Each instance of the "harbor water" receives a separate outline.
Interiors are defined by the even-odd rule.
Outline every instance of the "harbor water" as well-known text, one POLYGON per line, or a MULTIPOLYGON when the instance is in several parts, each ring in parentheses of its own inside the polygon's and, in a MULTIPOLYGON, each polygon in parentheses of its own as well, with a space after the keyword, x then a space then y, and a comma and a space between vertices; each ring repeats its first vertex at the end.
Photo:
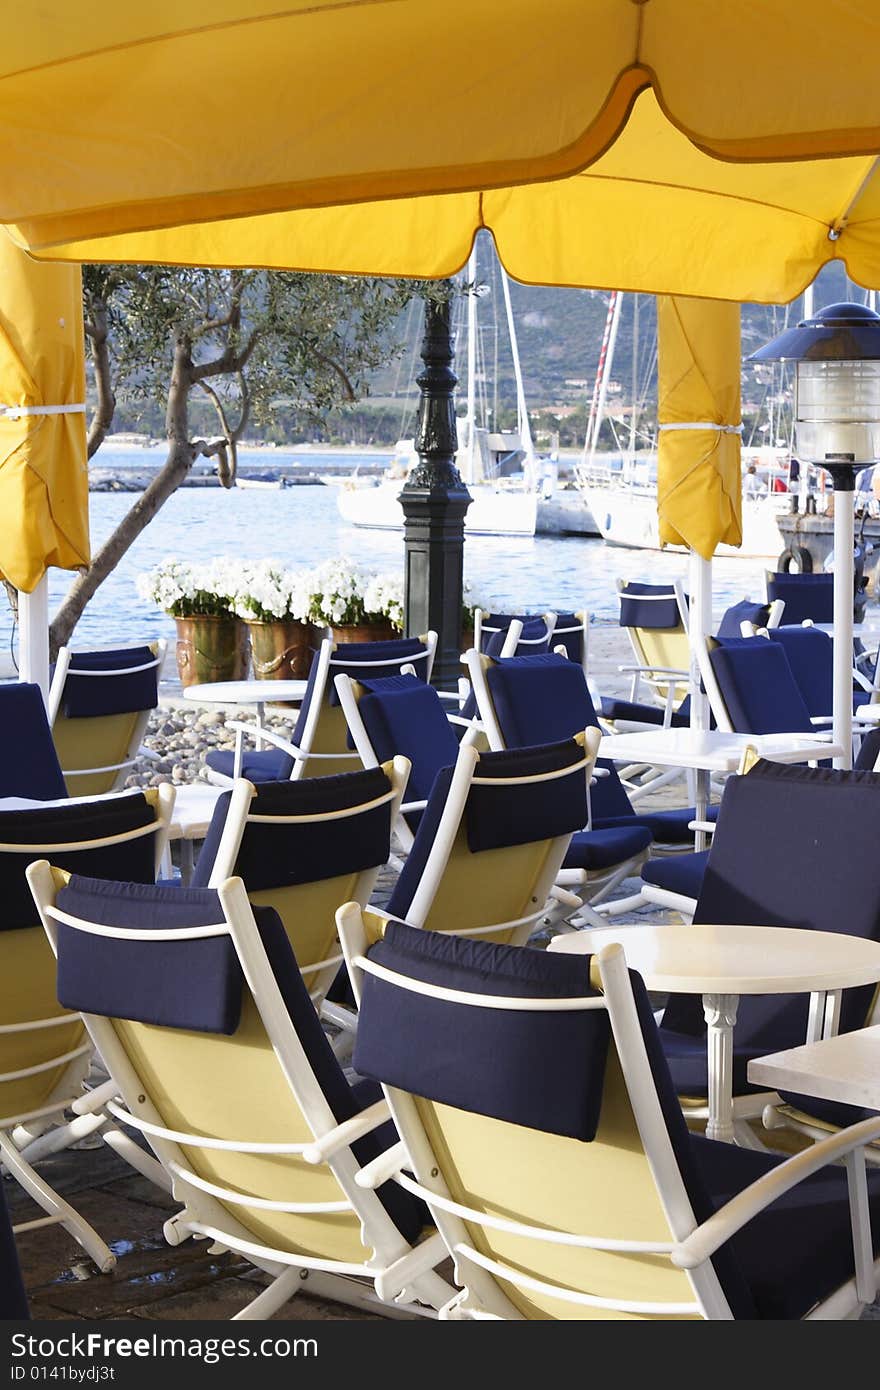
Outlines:
MULTIPOLYGON (((175 635, 174 621, 136 593, 136 576, 169 556, 197 562, 225 555, 242 559, 276 558, 293 567, 311 565, 336 554, 381 571, 403 568, 403 533, 357 529, 344 522, 337 509, 337 484, 271 489, 182 488, 170 498, 96 593, 79 623, 73 640, 75 646, 108 645, 175 635)), ((617 619, 616 578, 664 582, 687 577, 687 559, 682 553, 661 553, 607 547, 600 539, 543 536, 532 538, 474 536, 465 543, 465 576, 477 601, 503 610, 586 609, 600 622, 617 619)), ((762 595, 763 561, 728 558, 713 563, 714 604, 717 615, 737 599, 762 595)), ((242 451, 240 461, 246 468, 298 463, 306 473, 376 461, 376 455, 262 450, 242 451)), ((129 492, 94 492, 90 494, 92 549, 96 552, 131 506, 136 495, 129 492)), ((163 448, 103 449, 94 457, 93 466, 146 473, 163 460, 163 448)), ((54 611, 70 584, 70 575, 53 569, 50 573, 50 613, 54 611)), ((4 604, 0 620, 0 650, 7 655, 14 646, 11 613, 4 604)))

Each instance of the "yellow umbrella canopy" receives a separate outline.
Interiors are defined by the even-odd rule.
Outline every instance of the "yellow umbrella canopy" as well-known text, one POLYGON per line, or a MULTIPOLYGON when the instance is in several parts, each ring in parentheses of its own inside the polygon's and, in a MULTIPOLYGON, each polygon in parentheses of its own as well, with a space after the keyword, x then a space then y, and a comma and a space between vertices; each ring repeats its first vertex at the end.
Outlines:
POLYGON ((720 542, 736 546, 742 543, 740 447, 741 403, 740 374, 740 306, 731 303, 663 296, 658 298, 658 513, 661 544, 685 544, 709 560, 720 542))
POLYGON ((40 253, 70 259, 220 265, 255 265, 306 270, 432 277, 451 275, 465 263, 476 231, 491 229, 504 265, 513 278, 532 283, 594 287, 775 303, 797 296, 829 259, 843 258, 851 278, 867 286, 880 283, 880 161, 862 156, 774 163, 726 163, 702 153, 668 121, 651 91, 637 98, 626 128, 611 148, 586 170, 567 178, 496 189, 313 208, 77 241, 40 253))
POLYGON ((85 416, 85 384, 81 279, 79 266, 35 264, 6 238, 0 238, 0 574, 22 592, 32 593, 49 565, 72 570, 89 562, 88 499, 85 416))
MULTIPOLYGON (((576 175, 608 149, 625 126, 635 95, 650 88, 669 128, 714 157, 745 162, 872 154, 880 148, 880 110, 876 97, 876 60, 880 45, 880 9, 870 0, 579 0, 354 0, 291 0, 282 7, 249 0, 157 0, 150 5, 71 6, 68 0, 21 7, 5 35, 0 64, 0 221, 17 224, 33 248, 125 231, 392 197, 508 188, 576 175)), ((560 270, 565 283, 583 282, 583 274, 560 270)), ((615 238, 627 229, 609 224, 603 235, 615 238)), ((603 236, 583 222, 577 236, 603 236)), ((544 216, 554 218, 555 199, 549 193, 544 216)))

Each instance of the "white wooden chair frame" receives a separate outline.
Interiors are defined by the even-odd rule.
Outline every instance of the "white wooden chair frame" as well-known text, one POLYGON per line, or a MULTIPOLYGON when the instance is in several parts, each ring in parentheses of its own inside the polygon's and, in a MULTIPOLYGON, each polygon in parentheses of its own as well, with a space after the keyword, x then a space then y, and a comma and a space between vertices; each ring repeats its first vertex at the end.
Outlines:
MULTIPOLYGON (((140 712, 132 730, 127 757, 118 763, 105 764, 95 767, 70 770, 62 768, 62 773, 66 782, 76 778, 115 771, 117 775, 112 790, 122 789, 125 778, 140 756, 155 760, 156 754, 140 745, 146 732, 152 710, 148 709, 140 712)), ((50 727, 54 727, 63 699, 64 688, 72 657, 77 654, 64 645, 59 651, 47 699, 47 711, 50 727)), ((110 679, 156 668, 160 675, 167 651, 167 639, 159 638, 144 644, 155 648, 155 659, 135 666, 123 667, 108 671, 74 671, 76 678, 110 679)), ((95 650, 115 650, 108 648, 95 650)))
MULTIPOLYGON (((254 784, 240 777, 233 784, 231 798, 217 852, 207 886, 216 889, 232 876, 247 824, 289 825, 346 820, 360 813, 389 803, 392 827, 397 821, 410 770, 410 763, 405 757, 396 757, 392 763, 389 779, 391 784, 389 791, 370 801, 337 811, 295 815, 251 814, 250 805, 257 793, 254 784)), ((318 1009, 322 1008, 326 993, 344 959, 341 949, 324 960, 313 962, 298 962, 301 973, 317 975, 310 991, 310 996, 318 1009)), ((352 898, 366 907, 382 865, 360 872, 352 898)), ((333 1021, 339 1023, 344 1019, 346 1011, 333 1010, 333 1021)))
POLYGON ((446 1254, 442 1240, 435 1233, 414 1247, 403 1238, 375 1194, 356 1185, 355 1176, 360 1166, 350 1145, 386 1122, 390 1112, 383 1101, 338 1125, 293 1025, 261 941, 242 879, 230 878, 217 888, 224 920, 210 926, 134 931, 94 925, 58 911, 54 900, 66 877, 43 860, 28 867, 27 875, 53 950, 57 953, 57 923, 98 936, 155 943, 229 935, 284 1078, 314 1137, 306 1144, 262 1143, 168 1130, 109 1019, 84 1013, 84 1022, 112 1077, 110 1085, 123 1102, 107 1101, 109 1113, 144 1133, 166 1172, 182 1210, 165 1223, 164 1234, 172 1246, 191 1236, 209 1238, 212 1250, 234 1250, 274 1277, 270 1286, 234 1317, 238 1320, 265 1319, 296 1295, 307 1277, 309 1292, 392 1316, 423 1314, 446 1304, 451 1287, 433 1271, 446 1254), (193 1172, 181 1146, 228 1149, 242 1153, 301 1154, 308 1163, 327 1164, 342 1189, 344 1201, 321 1203, 274 1202, 209 1183, 193 1172), (264 1211, 326 1213, 353 1211, 361 1222, 364 1243, 373 1248, 373 1255, 362 1264, 328 1260, 256 1243, 247 1229, 222 1204, 253 1206, 264 1211), (373 1282, 377 1296, 364 1281, 373 1282))
MULTIPOLYGON (((553 636, 556 626, 556 614, 550 611, 534 615, 535 620, 540 618, 545 624, 546 632, 542 637, 521 639, 523 623, 521 619, 512 619, 507 628, 508 633, 513 622, 519 623, 514 651, 506 651, 504 655, 513 655, 517 644, 525 648, 541 645, 553 636)), ((474 649, 480 652, 483 633, 494 633, 504 630, 494 626, 486 626, 485 619, 492 615, 487 611, 476 607, 473 611, 474 619, 474 649)), ((504 646, 509 646, 506 638, 504 646)))
MULTIPOLYGON (((93 1053, 92 1041, 88 1040, 74 1049, 14 1072, 0 1072, 0 1083, 22 1080, 67 1064, 46 1104, 37 1110, 0 1116, 0 1154, 3 1170, 9 1172, 48 1215, 13 1226, 17 1234, 52 1224, 62 1224, 104 1273, 115 1265, 115 1256, 91 1225, 35 1171, 32 1164, 100 1130, 107 1118, 102 1112, 104 1095, 101 1089, 83 1095, 83 1086, 93 1053), (64 1123, 60 1118, 69 1109, 75 1118, 64 1123)), ((155 810, 155 821, 145 826, 93 840, 46 844, 0 844, 0 853, 31 853, 42 858, 45 854, 94 849, 155 835, 155 867, 157 874, 164 852, 174 804, 174 789, 168 783, 142 793, 155 810)), ((71 1023, 77 1015, 68 1013, 57 1016, 0 1025, 0 1034, 38 1033, 71 1023)))
MULTIPOLYGON (((590 873, 577 869, 560 869, 556 882, 562 888, 588 888, 588 902, 583 906, 588 917, 592 917, 591 910, 604 901, 623 880, 636 874, 649 856, 649 851, 643 851, 606 870, 597 870, 590 873)), ((473 651, 466 654, 471 681, 475 694, 481 725, 492 751, 503 751, 506 746, 487 679, 492 659, 473 651)), ((607 770, 598 769, 592 774, 596 777, 607 775, 607 770)), ((594 729, 597 739, 597 754, 600 730, 594 729)))
MULTIPOLYGON (((509 1221, 453 1201, 443 1177, 441 1161, 432 1149, 411 1095, 392 1087, 383 1087, 402 1142, 359 1171, 357 1182, 373 1189, 389 1179, 426 1201, 456 1266, 457 1277, 466 1281, 462 1292, 439 1314, 444 1319, 522 1319, 500 1287, 497 1279, 574 1304, 612 1312, 627 1312, 652 1317, 695 1315, 705 1319, 730 1320, 733 1315, 710 1259, 718 1249, 766 1207, 826 1165, 844 1162, 848 1173, 855 1276, 809 1312, 808 1320, 853 1317, 876 1296, 880 1259, 874 1261, 868 1211, 864 1146, 880 1138, 880 1116, 860 1123, 790 1158, 746 1188, 699 1225, 678 1168, 647 1057, 621 945, 605 946, 597 958, 603 995, 553 1000, 481 995, 441 988, 405 977, 371 962, 361 948, 352 958, 352 972, 360 993, 362 973, 371 973, 402 989, 467 1006, 531 1012, 607 1010, 630 1101, 669 1226, 669 1240, 655 1243, 597 1238, 509 1221), (527 1272, 494 1262, 473 1247, 465 1222, 502 1230, 540 1242, 622 1252, 653 1253, 686 1272, 694 1295, 690 1303, 635 1302, 577 1291, 531 1278, 527 1272)), ((352 940, 367 940, 359 907, 345 905, 340 931, 352 940)))
MULTIPOLYGON (((334 684, 356 751, 366 769, 380 766, 380 760, 371 741, 359 709, 359 685, 347 673, 341 673, 334 678, 334 684)), ((392 832, 403 854, 409 854, 415 835, 406 820, 406 814, 424 809, 427 803, 425 799, 400 803, 396 808, 392 823, 392 832)), ((446 718, 452 724, 465 727, 461 742, 462 746, 474 745, 480 737, 481 730, 478 722, 447 713, 446 718)))
MULTIPOLYGON (((331 637, 324 637, 315 659, 317 667, 304 727, 298 744, 258 723, 228 720, 225 727, 237 733, 232 777, 208 768, 208 781, 228 789, 241 774, 245 738, 253 738, 258 750, 266 744, 279 749, 294 760, 289 780, 300 780, 309 760, 327 762, 327 776, 334 772, 334 763, 351 762, 352 752, 319 753, 312 750, 334 663, 333 656, 336 645, 331 637)), ((416 663, 425 662, 426 681, 430 681, 437 645, 437 633, 430 630, 419 638, 427 650, 402 659, 394 658, 365 662, 373 669, 389 667, 388 674, 395 674, 405 666, 414 668, 416 663)))

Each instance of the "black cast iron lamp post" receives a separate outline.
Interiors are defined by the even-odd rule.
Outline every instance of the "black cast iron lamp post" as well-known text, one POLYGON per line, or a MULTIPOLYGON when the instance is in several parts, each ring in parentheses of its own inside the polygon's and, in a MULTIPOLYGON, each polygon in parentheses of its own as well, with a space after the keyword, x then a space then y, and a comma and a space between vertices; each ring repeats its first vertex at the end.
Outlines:
POLYGON ((880 459, 880 315, 865 306, 838 302, 783 333, 750 356, 751 361, 789 360, 796 363, 795 411, 796 447, 800 460, 821 466, 831 474, 834 493, 834 651, 833 738, 845 751, 844 757, 835 759, 835 766, 850 768, 852 747, 852 671, 854 583, 854 492, 856 471, 880 459))

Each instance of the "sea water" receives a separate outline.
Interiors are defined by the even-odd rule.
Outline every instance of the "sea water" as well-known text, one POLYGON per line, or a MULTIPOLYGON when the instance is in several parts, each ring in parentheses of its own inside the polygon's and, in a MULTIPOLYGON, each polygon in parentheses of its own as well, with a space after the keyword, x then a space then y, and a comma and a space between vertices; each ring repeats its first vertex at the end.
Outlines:
MULTIPOLYGON (((378 570, 400 570, 403 565, 403 533, 354 528, 338 514, 336 485, 297 486, 281 489, 182 488, 170 497, 95 594, 79 622, 73 641, 76 646, 113 645, 176 635, 173 620, 137 594, 136 577, 170 556, 198 563, 226 554, 245 561, 273 557, 292 567, 312 565, 336 554, 378 570)), ((523 538, 475 536, 465 539, 465 576, 479 602, 503 610, 567 610, 587 608, 597 620, 617 620, 616 578, 663 582, 681 578, 687 583, 687 557, 681 553, 640 551, 606 546, 602 540, 568 536, 523 538)), ((742 597, 761 598, 764 561, 726 558, 712 562, 715 616, 742 597)), ((264 449, 240 453, 240 463, 263 468, 293 461, 320 475, 322 467, 347 461, 353 469, 368 456, 264 449)), ((130 509, 136 493, 90 493, 91 550, 95 553, 130 509)), ((104 449, 95 456, 94 465, 148 473, 165 457, 162 449, 104 449)), ((70 574, 50 570, 50 612, 54 612, 70 584, 70 574)), ((0 652, 7 654, 14 641, 11 614, 4 604, 0 613, 0 652)))

